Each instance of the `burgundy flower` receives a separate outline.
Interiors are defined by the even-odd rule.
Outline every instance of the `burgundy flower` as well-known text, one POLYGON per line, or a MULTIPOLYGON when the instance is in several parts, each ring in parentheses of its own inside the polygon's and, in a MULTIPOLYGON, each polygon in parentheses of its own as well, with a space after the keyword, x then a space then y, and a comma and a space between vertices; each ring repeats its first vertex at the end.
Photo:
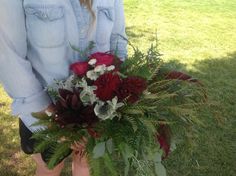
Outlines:
POLYGON ((143 78, 132 76, 129 77, 124 79, 120 85, 117 91, 117 95, 119 100, 121 101, 125 99, 126 97, 128 102, 132 103, 136 102, 139 98, 140 96, 147 87, 147 82, 143 78))
POLYGON ((114 98, 116 91, 118 88, 121 82, 120 78, 117 74, 109 73, 111 72, 101 75, 94 83, 94 85, 98 87, 97 88, 95 91, 96 96, 101 100, 103 101, 112 100, 110 99, 114 98))
POLYGON ((80 118, 82 119, 82 123, 84 123, 88 125, 89 126, 93 125, 94 123, 98 122, 98 117, 95 115, 94 110, 94 106, 92 105, 88 106, 85 106, 79 110, 80 118))
POLYGON ((88 62, 77 62, 71 65, 70 66, 70 70, 72 70, 76 75, 81 76, 85 76, 86 72, 87 72, 89 67, 88 62))
POLYGON ((163 159, 167 157, 169 155, 170 151, 171 135, 170 127, 167 125, 163 125, 162 123, 158 129, 157 139, 160 145, 160 148, 163 149, 163 150, 165 154, 163 158, 163 159))
POLYGON ((143 79, 143 78, 132 76, 129 77, 125 79, 124 78, 124 83, 127 85, 129 85, 129 90, 133 93, 137 94, 141 94, 147 87, 147 83, 146 80, 143 79))
POLYGON ((99 52, 93 54, 88 58, 91 59, 96 59, 96 61, 97 61, 95 65, 97 66, 99 65, 103 65, 103 64, 107 66, 109 66, 113 64, 115 56, 111 54, 99 52))
POLYGON ((79 93, 80 93, 79 89, 75 89, 73 92, 68 90, 63 89, 59 89, 59 94, 60 96, 56 103, 56 109, 54 117, 54 121, 62 128, 68 125, 82 125, 89 126, 97 122, 98 120, 94 112, 94 107, 92 106, 84 106, 81 100, 80 101, 79 93))
POLYGON ((192 81, 193 80, 192 77, 184 73, 177 71, 172 71, 168 73, 165 78, 168 79, 177 79, 187 81, 185 80, 192 81))

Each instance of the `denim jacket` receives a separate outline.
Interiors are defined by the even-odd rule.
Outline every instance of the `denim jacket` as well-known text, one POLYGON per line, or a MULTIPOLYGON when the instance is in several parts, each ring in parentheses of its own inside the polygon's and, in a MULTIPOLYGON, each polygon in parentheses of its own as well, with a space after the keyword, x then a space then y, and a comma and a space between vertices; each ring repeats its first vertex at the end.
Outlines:
POLYGON ((44 109, 51 103, 51 99, 44 89, 47 85, 53 84, 55 78, 58 80, 67 78, 70 75, 69 66, 72 63, 82 59, 78 53, 71 49, 70 45, 74 45, 82 50, 86 48, 90 41, 95 41, 95 46, 92 52, 98 52, 115 51, 121 59, 125 59, 127 52, 126 48, 127 44, 125 31, 123 3, 123 0, 95 0, 92 7, 96 17, 94 21, 88 9, 80 5, 79 0, 1 0, 0 13, 0 80, 5 90, 13 100, 12 107, 12 111, 13 115, 18 115, 29 128, 33 131, 38 128, 29 126, 36 120, 30 114, 44 109))

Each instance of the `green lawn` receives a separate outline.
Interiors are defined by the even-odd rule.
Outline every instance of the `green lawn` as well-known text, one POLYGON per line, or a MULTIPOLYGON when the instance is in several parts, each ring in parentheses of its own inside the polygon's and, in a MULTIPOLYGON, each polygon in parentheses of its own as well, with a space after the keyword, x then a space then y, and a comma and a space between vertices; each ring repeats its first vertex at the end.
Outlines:
MULTIPOLYGON (((211 108, 214 113, 203 111, 199 112, 199 116, 203 119, 205 126, 198 129, 198 137, 192 147, 191 151, 186 149, 190 147, 186 145, 178 145, 177 150, 170 155, 169 159, 164 162, 169 176, 236 176, 236 71, 236 0, 125 0, 125 5, 127 28, 128 35, 131 42, 145 51, 157 35, 159 42, 159 47, 165 61, 172 63, 174 68, 180 68, 190 73, 195 77, 199 78, 205 85, 209 95, 209 100, 217 102, 219 106, 211 108)), ((20 151, 18 133, 18 121, 10 116, 10 103, 11 101, 0 86, 0 143, 0 176, 29 176, 33 175, 34 166, 30 157, 26 156, 20 151)), ((63 176, 68 175, 65 170, 63 176)))

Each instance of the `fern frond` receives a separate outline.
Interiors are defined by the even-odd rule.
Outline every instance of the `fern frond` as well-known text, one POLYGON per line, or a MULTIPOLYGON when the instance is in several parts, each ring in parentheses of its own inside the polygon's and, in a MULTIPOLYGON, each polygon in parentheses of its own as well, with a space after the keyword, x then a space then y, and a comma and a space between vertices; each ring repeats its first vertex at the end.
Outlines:
POLYGON ((53 153, 52 156, 51 156, 47 166, 48 166, 49 169, 53 169, 61 160, 71 152, 70 145, 71 144, 65 143, 61 143, 55 146, 51 147, 51 153, 53 153))

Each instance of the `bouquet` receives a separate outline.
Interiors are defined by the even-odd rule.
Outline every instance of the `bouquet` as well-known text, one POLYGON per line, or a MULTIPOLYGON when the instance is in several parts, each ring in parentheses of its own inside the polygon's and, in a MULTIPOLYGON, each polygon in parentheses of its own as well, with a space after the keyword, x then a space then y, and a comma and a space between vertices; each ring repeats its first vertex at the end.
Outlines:
POLYGON ((53 97, 56 111, 52 113, 47 112, 43 113, 32 113, 39 120, 35 125, 44 125, 49 127, 38 131, 34 134, 34 138, 39 142, 35 148, 36 152, 41 152, 49 149, 48 159, 47 163, 49 168, 56 166, 63 158, 71 153, 70 147, 75 141, 79 141, 85 138, 87 139, 85 151, 90 167, 90 172, 92 176, 110 175, 145 175, 149 176, 153 175, 164 176, 166 172, 162 162, 175 147, 175 142, 180 136, 183 139, 189 128, 201 122, 196 115, 196 111, 199 106, 203 104, 206 98, 203 87, 199 81, 181 72, 170 70, 167 65, 163 63, 157 50, 153 44, 145 55, 136 47, 133 54, 123 62, 114 54, 108 52, 104 54, 100 52, 85 56, 85 61, 77 62, 70 65, 71 75, 67 80, 55 80, 55 86, 47 88, 49 94, 53 97))

